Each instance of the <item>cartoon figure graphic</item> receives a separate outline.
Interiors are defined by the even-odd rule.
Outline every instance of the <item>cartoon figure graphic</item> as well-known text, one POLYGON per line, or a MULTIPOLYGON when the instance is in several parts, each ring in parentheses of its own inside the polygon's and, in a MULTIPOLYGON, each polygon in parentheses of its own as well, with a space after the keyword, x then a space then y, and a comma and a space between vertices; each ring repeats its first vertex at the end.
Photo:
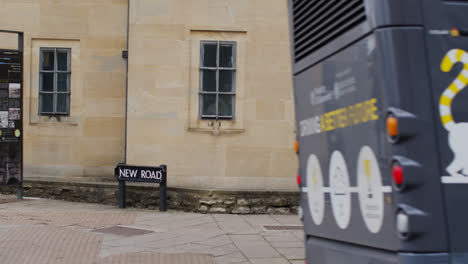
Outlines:
POLYGON ((442 124, 449 133, 448 138, 449 145, 454 154, 454 159, 450 165, 446 169, 450 176, 463 177, 468 176, 468 123, 455 123, 451 110, 452 101, 458 93, 468 85, 468 53, 460 49, 452 49, 445 56, 441 64, 441 70, 444 72, 449 72, 455 64, 460 62, 464 64, 464 68, 454 81, 449 86, 443 93, 440 98, 439 104, 439 108, 442 124))

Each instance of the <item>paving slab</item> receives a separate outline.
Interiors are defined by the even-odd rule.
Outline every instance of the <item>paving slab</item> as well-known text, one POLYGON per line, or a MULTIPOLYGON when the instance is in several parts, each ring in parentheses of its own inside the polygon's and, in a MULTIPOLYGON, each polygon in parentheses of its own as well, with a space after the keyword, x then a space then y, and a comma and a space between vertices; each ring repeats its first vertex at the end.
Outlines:
POLYGON ((223 234, 218 236, 217 236, 207 239, 200 241, 194 242, 198 244, 211 246, 216 247, 233 244, 229 237, 225 234, 223 234))
POLYGON ((52 263, 92 263, 96 260, 99 253, 102 240, 102 236, 89 233, 80 232, 69 228, 62 228, 50 226, 29 226, 27 227, 15 227, 10 230, 0 238, 0 257, 3 263, 32 263, 43 264, 52 263))
POLYGON ((276 220, 276 219, 269 215, 246 215, 244 216, 243 217, 245 221, 246 221, 254 228, 258 231, 265 231, 264 227, 265 225, 272 226, 281 225, 281 223, 276 220))
POLYGON ((289 262, 292 264, 304 264, 305 263, 304 260, 294 260, 289 262))
POLYGON ((277 248, 275 249, 279 252, 289 260, 293 260, 304 259, 305 257, 305 252, 303 247, 299 247, 295 248, 277 248))
POLYGON ((215 264, 215 260, 212 256, 200 254, 157 254, 146 252, 142 252, 138 253, 125 253, 107 257, 97 262, 97 264, 122 264, 126 263, 151 264, 155 263, 162 264, 215 264))
POLYGON ((221 256, 215 257, 215 260, 217 264, 231 264, 250 263, 246 260, 248 259, 240 252, 236 252, 234 253, 228 254, 221 256))
POLYGON ((297 215, 273 215, 272 217, 276 220, 283 225, 289 225, 298 226, 302 226, 302 222, 301 221, 297 215))
POLYGON ((300 240, 303 244, 304 243, 305 237, 305 235, 303 231, 299 232, 293 232, 291 233, 299 239, 299 242, 300 240))
POLYGON ((295 232, 289 231, 272 231, 270 232, 266 232, 263 237, 269 242, 271 243, 276 242, 300 242, 300 238, 293 233, 295 232))
POLYGON ((297 216, 255 215, 219 215, 186 213, 174 211, 162 212, 130 208, 120 209, 114 206, 96 204, 76 203, 43 199, 25 199, 20 202, 0 203, 0 263, 45 263, 49 264, 68 263, 100 264, 115 263, 205 263, 236 264, 247 263, 251 264, 262 263, 303 263, 303 231, 270 231, 263 229, 265 225, 279 226, 298 225, 297 216), (106 232, 115 230, 123 230, 127 232, 106 232))
POLYGON ((253 264, 289 264, 291 263, 283 258, 251 258, 250 261, 253 264))
POLYGON ((277 241, 275 242, 270 242, 270 245, 274 247, 275 248, 302 248, 304 247, 304 243, 299 241, 293 242, 288 241, 286 242, 281 241, 277 241))
POLYGON ((249 258, 277 258, 281 257, 279 253, 272 247, 269 244, 261 235, 231 235, 229 236, 237 247, 241 250, 243 254, 249 258))
POLYGON ((213 216, 222 231, 229 234, 256 234, 259 232, 253 228, 241 215, 215 215, 213 216))

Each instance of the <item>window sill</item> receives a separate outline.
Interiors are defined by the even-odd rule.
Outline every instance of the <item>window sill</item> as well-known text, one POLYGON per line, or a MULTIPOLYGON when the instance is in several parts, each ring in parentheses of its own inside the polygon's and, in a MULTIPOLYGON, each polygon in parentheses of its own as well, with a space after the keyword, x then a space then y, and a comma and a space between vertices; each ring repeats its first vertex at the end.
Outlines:
POLYGON ((212 135, 217 136, 224 134, 237 134, 244 133, 245 131, 245 129, 238 129, 234 128, 228 129, 230 128, 224 129, 206 128, 189 128, 188 131, 193 132, 211 133, 212 135))
POLYGON ((244 133, 245 129, 241 123, 237 121, 233 120, 204 120, 198 119, 196 122, 189 124, 188 129, 189 132, 195 132, 210 133, 215 136, 218 136, 224 134, 237 134, 244 133))
POLYGON ((37 116, 32 116, 29 123, 31 125, 50 124, 65 125, 74 126, 78 126, 80 122, 79 118, 74 117, 70 116, 50 115, 39 115, 37 116))

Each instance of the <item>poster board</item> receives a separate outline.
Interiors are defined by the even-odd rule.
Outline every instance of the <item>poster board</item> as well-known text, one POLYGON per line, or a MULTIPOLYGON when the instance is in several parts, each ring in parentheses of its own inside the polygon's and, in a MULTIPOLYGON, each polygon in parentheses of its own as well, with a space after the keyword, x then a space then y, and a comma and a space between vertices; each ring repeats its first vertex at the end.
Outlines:
POLYGON ((22 102, 23 94, 23 34, 19 32, 0 31, 1 35, 10 35, 9 39, 14 39, 15 34, 18 40, 16 49, 13 49, 11 44, 6 48, 0 45, 0 185, 17 185, 21 186, 23 181, 23 142, 22 138, 23 126, 23 106, 22 102))

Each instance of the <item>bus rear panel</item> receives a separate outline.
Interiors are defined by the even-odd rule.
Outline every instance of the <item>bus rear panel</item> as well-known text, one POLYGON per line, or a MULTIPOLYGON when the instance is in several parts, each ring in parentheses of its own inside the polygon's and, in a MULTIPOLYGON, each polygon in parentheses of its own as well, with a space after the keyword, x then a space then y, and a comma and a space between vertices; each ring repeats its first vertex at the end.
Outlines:
POLYGON ((464 205, 468 204, 468 92, 463 90, 468 83, 468 1, 414 0, 357 0, 349 1, 289 0, 294 90, 299 148, 299 173, 302 179, 301 202, 306 240, 307 263, 372 263, 376 264, 405 263, 468 263, 468 242, 467 235, 468 213, 464 205))

